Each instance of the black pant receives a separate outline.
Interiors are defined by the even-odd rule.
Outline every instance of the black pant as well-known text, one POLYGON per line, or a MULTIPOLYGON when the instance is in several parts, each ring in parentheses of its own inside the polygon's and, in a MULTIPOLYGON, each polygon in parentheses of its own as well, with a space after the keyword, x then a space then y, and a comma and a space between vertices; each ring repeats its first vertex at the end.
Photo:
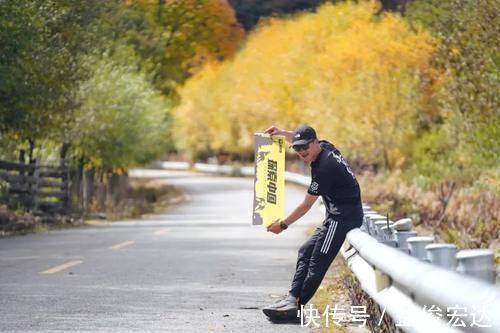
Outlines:
POLYGON ((324 223, 316 229, 315 233, 301 247, 298 252, 298 257, 296 266, 296 270, 291 287, 290 294, 298 298, 300 303, 304 305, 312 298, 323 279, 329 267, 339 251, 349 231, 361 225, 361 220, 356 219, 356 221, 351 220, 347 221, 334 217, 326 219, 324 223))

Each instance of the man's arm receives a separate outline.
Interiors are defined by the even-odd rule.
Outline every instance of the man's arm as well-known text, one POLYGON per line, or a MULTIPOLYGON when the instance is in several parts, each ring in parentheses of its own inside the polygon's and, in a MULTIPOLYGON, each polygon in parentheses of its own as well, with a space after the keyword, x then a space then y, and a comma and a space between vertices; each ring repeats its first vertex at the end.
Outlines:
POLYGON ((292 143, 293 139, 293 133, 294 132, 283 129, 281 129, 275 126, 272 126, 267 129, 266 129, 264 133, 269 134, 272 136, 276 135, 280 135, 284 136, 287 141, 291 143, 292 143))
POLYGON ((290 225, 299 219, 308 212, 317 199, 319 197, 306 193, 303 202, 296 207, 285 219, 276 222, 268 226, 267 230, 277 234, 283 230, 280 225, 280 223, 284 223, 290 225))

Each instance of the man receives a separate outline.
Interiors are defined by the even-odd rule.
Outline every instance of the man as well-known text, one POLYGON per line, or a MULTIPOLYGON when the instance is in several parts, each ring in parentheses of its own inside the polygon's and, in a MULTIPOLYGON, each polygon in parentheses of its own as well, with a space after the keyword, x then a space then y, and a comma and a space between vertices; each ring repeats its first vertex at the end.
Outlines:
POLYGON ((348 231, 361 226, 363 217, 360 190, 358 183, 352 171, 338 150, 329 142, 317 138, 315 130, 308 125, 299 127, 293 132, 273 126, 264 131, 272 136, 281 134, 288 141, 292 143, 292 147, 303 161, 310 162, 311 170, 311 183, 303 201, 284 219, 271 224, 267 230, 276 234, 280 233, 304 215, 321 195, 327 212, 324 222, 304 244, 299 248, 296 270, 288 296, 283 300, 264 308, 263 312, 272 320, 288 320, 297 318, 300 306, 305 304, 311 299, 318 288, 328 269, 340 249, 348 231))

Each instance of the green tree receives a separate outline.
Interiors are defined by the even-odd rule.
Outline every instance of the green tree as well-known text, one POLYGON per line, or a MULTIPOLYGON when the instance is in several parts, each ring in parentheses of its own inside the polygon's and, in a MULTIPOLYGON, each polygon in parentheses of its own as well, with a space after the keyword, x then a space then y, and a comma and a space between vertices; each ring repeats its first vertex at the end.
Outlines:
POLYGON ((436 107, 439 111, 440 118, 433 124, 431 133, 423 135, 415 150, 415 159, 419 172, 432 178, 441 177, 450 177, 456 180, 470 182, 488 170, 498 170, 498 161, 500 157, 500 98, 498 91, 500 84, 500 16, 500 0, 483 0, 479 1, 465 0, 447 0, 445 1, 413 1, 408 8, 408 19, 416 25, 421 23, 439 37, 440 42, 435 63, 438 69, 444 74, 440 91, 436 94, 436 107), (433 164, 441 166, 438 172, 433 164))
POLYGON ((107 1, 105 5, 96 0, 77 2, 66 0, 57 1, 53 0, 5 0, 0 2, 0 45, 2 49, 0 67, 0 132, 21 144, 29 143, 29 154, 31 160, 37 140, 51 138, 60 140, 63 133, 72 117, 72 112, 78 107, 74 102, 75 89, 86 74, 79 65, 79 58, 84 54, 95 51, 96 47, 104 34, 97 27, 99 19, 117 6, 117 1, 107 1))
MULTIPOLYGON (((75 125, 72 129, 73 145, 75 154, 80 158, 84 158, 87 162, 87 166, 99 168, 108 172, 118 169, 125 169, 140 163, 148 162, 160 153, 168 148, 169 141, 167 129, 169 125, 169 119, 168 114, 169 106, 164 97, 151 86, 145 75, 137 72, 134 64, 125 65, 106 55, 99 59, 91 58, 86 59, 87 66, 93 68, 90 78, 80 86, 78 93, 78 102, 81 106, 76 113, 75 125)), ((125 56, 127 52, 133 52, 125 49, 115 53, 114 57, 125 56)))

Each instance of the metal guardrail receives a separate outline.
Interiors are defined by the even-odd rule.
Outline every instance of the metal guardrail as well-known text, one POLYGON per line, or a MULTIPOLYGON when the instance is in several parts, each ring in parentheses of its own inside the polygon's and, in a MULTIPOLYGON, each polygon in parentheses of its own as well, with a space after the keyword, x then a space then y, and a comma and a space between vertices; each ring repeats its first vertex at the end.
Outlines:
POLYGON ((447 268, 440 267, 414 257, 380 242, 365 232, 358 229, 348 233, 347 240, 342 251, 348 265, 358 278, 364 290, 398 323, 413 322, 409 327, 404 327, 403 331, 412 332, 446 331, 455 332, 500 332, 500 290, 492 285, 480 279, 460 274, 447 268), (434 315, 427 310, 434 309, 434 315), (454 316, 449 314, 455 310, 454 316), (441 318, 436 317, 440 314, 441 318))
MULTIPOLYGON (((166 169, 175 170, 189 170, 191 169, 198 172, 210 173, 219 174, 236 174, 244 176, 253 176, 255 173, 255 168, 247 166, 240 166, 212 164, 200 163, 196 163, 192 164, 185 162, 165 161, 160 164, 162 168, 166 169)), ((290 172, 285 172, 285 180, 289 182, 295 183, 300 185, 307 186, 310 184, 310 177, 290 172)))
MULTIPOLYGON (((364 204, 365 219, 362 227, 349 232, 341 252, 351 270, 355 274, 363 289, 379 306, 383 313, 387 313, 403 332, 485 332, 500 332, 500 288, 494 287, 496 276, 494 254, 489 250, 465 250, 458 252, 454 244, 433 244, 433 237, 418 236, 412 229, 411 219, 403 219, 393 223, 364 204)), ((254 175, 254 168, 204 164, 197 163, 193 166, 196 171, 212 173, 235 174, 250 176, 254 175)), ((286 171, 285 179, 289 182, 305 186, 310 185, 310 177, 286 171)), ((162 166, 168 169, 170 162, 166 162, 162 166)), ((189 165, 184 165, 185 169, 189 169, 189 165)))

